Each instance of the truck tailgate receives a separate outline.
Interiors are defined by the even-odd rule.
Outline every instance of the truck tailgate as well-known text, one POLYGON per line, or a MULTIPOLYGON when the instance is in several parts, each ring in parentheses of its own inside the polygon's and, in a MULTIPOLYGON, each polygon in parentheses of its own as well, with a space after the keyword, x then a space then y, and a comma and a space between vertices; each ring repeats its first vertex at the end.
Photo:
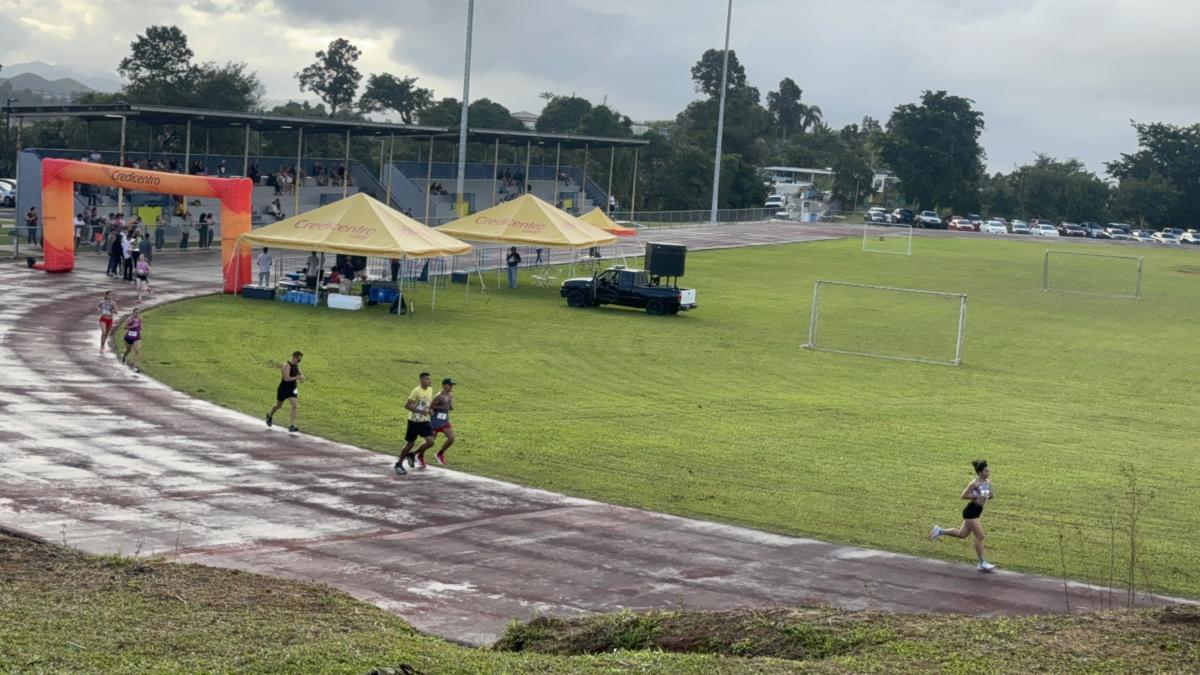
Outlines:
POLYGON ((696 289, 679 289, 680 297, 680 305, 684 308, 689 308, 696 305, 696 289))

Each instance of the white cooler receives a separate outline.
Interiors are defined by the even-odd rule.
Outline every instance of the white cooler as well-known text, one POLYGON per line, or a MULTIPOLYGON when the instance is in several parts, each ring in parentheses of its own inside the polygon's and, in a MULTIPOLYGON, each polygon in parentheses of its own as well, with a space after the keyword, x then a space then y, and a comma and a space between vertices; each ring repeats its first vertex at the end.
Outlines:
POLYGON ((363 308, 363 297, 356 295, 347 295, 334 293, 327 296, 327 306, 330 308, 348 310, 359 310, 363 308))

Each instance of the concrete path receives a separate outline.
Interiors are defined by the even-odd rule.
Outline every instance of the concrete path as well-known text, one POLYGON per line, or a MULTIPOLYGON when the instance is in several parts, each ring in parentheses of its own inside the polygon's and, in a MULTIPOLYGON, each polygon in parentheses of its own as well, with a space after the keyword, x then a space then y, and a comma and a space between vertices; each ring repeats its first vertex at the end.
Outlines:
MULTIPOLYGON (((120 366, 112 355, 99 356, 94 307, 102 290, 117 289, 127 310, 132 304, 128 285, 103 277, 101 257, 85 254, 74 274, 52 275, 3 264, 0 324, 0 526, 96 553, 161 554, 180 560, 329 584, 399 614, 419 629, 470 645, 491 642, 511 619, 546 613, 569 615, 632 608, 724 608, 824 603, 855 609, 1013 614, 1066 611, 1061 580, 1004 572, 984 577, 971 567, 691 520, 571 498, 442 469, 395 477, 389 457, 354 447, 265 427, 261 420, 195 400, 120 366)), ((219 266, 215 253, 162 257, 156 268, 157 302, 216 290, 219 266)), ((759 243, 829 236, 830 232, 765 225, 739 227, 742 238, 759 243)), ((734 230, 673 230, 671 240, 697 247, 728 244, 734 230)), ((1073 607, 1088 606, 1089 587, 1072 584, 1073 607)))

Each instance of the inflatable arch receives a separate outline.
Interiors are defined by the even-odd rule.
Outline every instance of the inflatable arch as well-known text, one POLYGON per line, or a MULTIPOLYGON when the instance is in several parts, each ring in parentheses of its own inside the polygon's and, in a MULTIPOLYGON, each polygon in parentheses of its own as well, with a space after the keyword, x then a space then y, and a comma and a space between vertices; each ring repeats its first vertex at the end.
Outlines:
POLYGON ((221 248, 224 288, 227 293, 239 293, 238 286, 249 282, 251 269, 250 252, 238 252, 237 238, 251 230, 252 182, 246 178, 222 178, 176 174, 76 161, 49 158, 42 160, 43 261, 33 266, 48 272, 70 272, 74 266, 74 236, 73 215, 75 183, 84 183, 136 191, 219 199, 221 207, 221 248))

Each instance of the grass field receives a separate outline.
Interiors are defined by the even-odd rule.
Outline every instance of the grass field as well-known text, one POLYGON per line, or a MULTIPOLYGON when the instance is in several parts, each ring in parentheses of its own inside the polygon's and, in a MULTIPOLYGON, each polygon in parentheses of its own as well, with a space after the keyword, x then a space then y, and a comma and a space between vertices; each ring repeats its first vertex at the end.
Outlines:
MULTIPOLYGON (((1191 353, 1200 317, 1200 251, 1118 247, 1147 257, 1142 301, 1040 292, 1042 244, 978 239, 919 239, 912 257, 864 254, 860 237, 840 241, 690 254, 686 281, 699 289, 700 309, 674 317, 653 317, 625 308, 569 309, 554 290, 528 287, 465 297, 460 286, 439 295, 438 309, 398 318, 379 310, 354 313, 215 297, 177 303, 148 313, 145 372, 183 390, 259 417, 271 403, 278 373, 265 365, 299 349, 306 353, 301 429, 394 454, 403 430, 402 400, 422 369, 457 379, 455 423, 460 439, 450 458, 459 469, 576 495, 775 531, 957 560, 971 560, 970 546, 958 541, 925 542, 931 523, 957 524, 973 457, 990 460, 996 497, 984 517, 992 560, 1006 567, 1119 584, 1128 578, 1127 495, 1133 475, 1144 502, 1139 519, 1138 588, 1200 596, 1200 543, 1188 534, 1200 527, 1200 464, 1195 431, 1200 363, 1191 353), (802 350, 815 278, 967 293, 969 298, 964 365, 944 367, 802 350)), ((948 326, 921 326, 942 309, 898 314, 889 295, 865 297, 853 336, 826 315, 822 335, 908 345, 925 330, 937 341, 948 326)))
POLYGON ((978 618, 840 611, 822 607, 705 613, 684 611, 598 615, 566 620, 545 617, 523 624, 514 623, 492 649, 470 649, 417 633, 398 617, 325 586, 272 578, 231 570, 116 556, 97 556, 0 536, 0 673, 391 673, 659 673, 677 675, 720 673, 877 672, 900 673, 990 673, 1195 672, 1200 665, 1200 611, 1193 607, 1075 616, 978 618))

